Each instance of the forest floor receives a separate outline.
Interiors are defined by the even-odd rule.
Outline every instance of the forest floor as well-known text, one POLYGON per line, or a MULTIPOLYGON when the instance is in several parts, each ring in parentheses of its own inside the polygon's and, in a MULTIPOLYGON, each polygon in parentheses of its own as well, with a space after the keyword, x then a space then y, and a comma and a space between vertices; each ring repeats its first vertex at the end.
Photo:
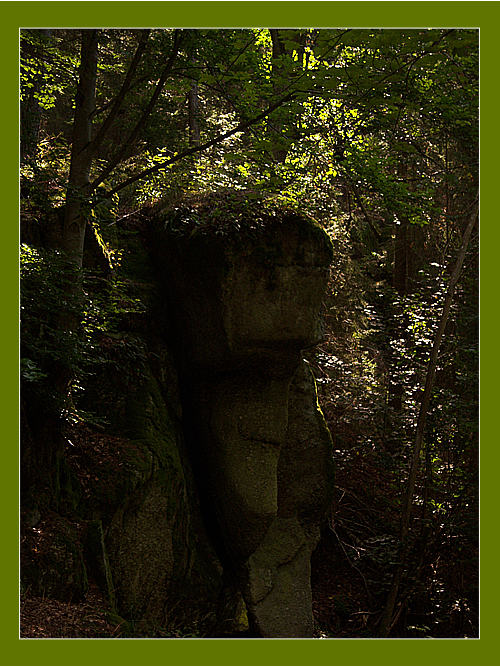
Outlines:
MULTIPOLYGON (((394 549, 394 540, 398 519, 398 506, 395 500, 391 470, 381 465, 376 453, 358 451, 337 464, 337 475, 332 510, 321 540, 312 557, 313 607, 316 625, 315 637, 366 638, 375 636, 387 594, 391 559, 394 549)), ((406 637, 478 637, 477 601, 465 593, 474 589, 477 573, 475 548, 470 544, 468 553, 462 553, 458 563, 451 548, 443 548, 434 563, 427 563, 425 569, 431 577, 422 575, 421 585, 415 585, 397 611, 399 615, 391 636, 406 637)), ((122 636, 122 628, 95 583, 91 582, 84 602, 74 603, 33 596, 28 592, 21 597, 21 637, 30 638, 58 637, 73 638, 117 638, 122 636)))
MULTIPOLYGON (((405 480, 401 464, 394 456, 380 448, 361 444, 355 423, 344 420, 336 413, 333 401, 322 405, 325 417, 333 435, 336 476, 332 505, 321 539, 312 557, 312 584, 316 637, 362 638, 376 637, 389 586, 396 553, 400 514, 401 490, 405 480)), ((460 536, 431 544, 433 540, 427 540, 425 553, 416 553, 408 568, 409 574, 402 586, 391 637, 440 637, 453 638, 478 636, 478 557, 476 541, 460 536)), ((82 603, 66 602, 35 596, 28 591, 21 596, 21 637, 28 638, 64 637, 69 638, 117 638, 135 631, 116 616, 94 582, 90 581, 89 591, 82 603)), ((175 633, 160 631, 157 637, 177 637, 175 633)), ((89 437, 89 447, 96 443, 89 437)), ((414 523, 419 524, 417 514, 414 523)), ((477 517, 473 508, 472 517, 477 517)))
POLYGON ((91 583, 85 601, 79 603, 63 602, 58 600, 30 595, 29 591, 21 596, 20 615, 20 636, 24 638, 95 638, 120 637, 120 626, 110 620, 109 607, 96 585, 91 583))

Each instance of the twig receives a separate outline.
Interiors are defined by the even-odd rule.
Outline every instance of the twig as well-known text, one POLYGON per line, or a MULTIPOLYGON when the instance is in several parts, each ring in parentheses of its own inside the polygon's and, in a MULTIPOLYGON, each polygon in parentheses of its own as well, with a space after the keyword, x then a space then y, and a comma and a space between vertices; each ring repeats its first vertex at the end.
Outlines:
MULTIPOLYGON (((364 582, 367 593, 370 601, 370 606, 372 603, 372 599, 371 595, 366 579, 364 575, 361 571, 351 560, 344 546, 343 541, 339 537, 336 531, 334 518, 332 513, 328 520, 329 528, 334 534, 340 544, 341 548, 345 555, 347 560, 352 567, 360 574, 364 582)), ((356 547, 350 547, 355 548, 356 547)))

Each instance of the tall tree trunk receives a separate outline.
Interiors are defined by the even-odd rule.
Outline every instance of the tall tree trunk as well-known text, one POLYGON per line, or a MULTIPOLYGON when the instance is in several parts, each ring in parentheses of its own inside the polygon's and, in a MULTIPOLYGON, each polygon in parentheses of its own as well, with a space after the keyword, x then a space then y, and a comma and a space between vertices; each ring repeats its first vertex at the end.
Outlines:
MULTIPOLYGON (((394 227, 394 257, 393 286, 396 291, 402 295, 406 294, 408 289, 408 273, 410 257, 409 256, 410 250, 409 245, 409 230, 410 224, 407 216, 400 216, 400 218, 394 227)), ((407 177, 407 164, 400 162, 397 169, 398 177, 404 179, 407 177)))
POLYGON ((406 294, 408 289, 408 274, 409 252, 409 222, 406 217, 402 217, 394 227, 394 255, 393 286, 400 296, 406 294))
POLYGON ((65 215, 63 230, 62 247, 69 258, 81 269, 83 259, 83 252, 86 224, 88 213, 86 203, 93 153, 93 149, 91 141, 92 123, 92 116, 95 110, 97 68, 98 46, 98 30, 82 30, 81 55, 81 62, 79 72, 79 79, 76 96, 70 171, 66 200, 65 215))
MULTIPOLYGON (((91 144, 92 116, 95 110, 98 44, 98 30, 82 30, 81 49, 81 62, 79 70, 79 80, 76 94, 70 169, 66 200, 61 246, 72 266, 78 270, 82 268, 86 224, 89 213, 88 190, 93 153, 91 144)), ((50 374, 52 384, 57 393, 64 398, 72 377, 72 370, 62 361, 55 364, 50 374)), ((58 328, 61 333, 77 332, 80 326, 77 316, 69 310, 63 307, 59 315, 58 328)), ((67 286, 68 302, 77 299, 81 289, 78 272, 75 272, 76 280, 67 286)))
MULTIPOLYGON (((283 65, 280 61, 286 54, 285 48, 280 38, 279 30, 271 29, 270 33, 272 41, 272 70, 275 78, 282 78, 283 65)), ((277 145, 273 150, 273 157, 277 162, 284 163, 287 155, 287 150, 277 145)), ((277 116, 270 125, 272 132, 278 137, 282 134, 283 128, 282 120, 277 116)), ((283 84, 274 82, 274 94, 281 94, 284 89, 283 84)))
POLYGON ((422 228, 416 224, 412 224, 406 216, 402 216, 400 220, 400 224, 395 225, 394 236, 394 257, 393 286, 400 295, 410 294, 414 292, 419 268, 421 268, 421 262, 420 258, 423 247, 424 234, 422 228))
MULTIPOLYGON (((63 276, 61 288, 65 290, 67 304, 75 303, 81 288, 77 280, 68 279, 73 273, 73 268, 80 269, 82 265, 86 218, 86 188, 89 182, 92 154, 90 145, 91 137, 91 117, 95 107, 95 93, 97 66, 98 30, 82 30, 81 59, 76 97, 70 172, 66 200, 65 217, 63 229, 62 246, 72 266, 68 275, 63 276)), ((22 421, 23 443, 21 464, 22 493, 32 493, 35 488, 44 492, 40 496, 47 503, 56 507, 61 499, 61 480, 64 476, 65 463, 62 412, 68 397, 68 392, 73 372, 69 361, 61 359, 54 362, 48 372, 48 380, 52 395, 58 399, 52 404, 35 404, 31 412, 26 405, 22 421)), ((57 325, 61 339, 72 339, 79 326, 79 320, 69 306, 62 303, 57 325)), ((78 271, 73 274, 78 276, 78 271)))
MULTIPOLYGON (((288 88, 291 82, 286 80, 285 76, 287 69, 285 58, 289 59, 289 65, 293 65, 292 51, 287 51, 284 41, 286 36, 297 44, 297 50, 299 54, 299 60, 302 66, 306 33, 297 33, 297 31, 288 31, 289 35, 285 35, 285 30, 270 29, 270 34, 272 42, 272 66, 273 76, 275 80, 273 86, 275 95, 282 95, 284 91, 288 88)), ((297 128, 291 126, 293 116, 284 109, 275 116, 270 127, 273 133, 272 140, 277 140, 278 144, 273 151, 273 157, 277 162, 284 163, 288 153, 287 140, 294 139, 298 136, 297 128), (284 145, 279 145, 280 138, 284 145)))

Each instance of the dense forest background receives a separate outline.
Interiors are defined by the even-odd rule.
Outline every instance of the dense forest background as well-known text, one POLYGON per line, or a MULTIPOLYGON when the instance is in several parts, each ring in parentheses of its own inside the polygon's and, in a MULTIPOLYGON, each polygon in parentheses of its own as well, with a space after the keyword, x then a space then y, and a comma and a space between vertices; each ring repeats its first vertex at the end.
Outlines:
MULTIPOLYGON (((131 335, 125 345, 119 332, 142 308, 143 284, 122 268, 127 250, 155 210, 174 208, 182 198, 216 194, 241 198, 242 207, 278 200, 283 206, 304 211, 321 223, 332 239, 335 253, 324 311, 326 330, 324 343, 311 353, 321 405, 333 437, 336 478, 334 500, 325 533, 313 557, 313 593, 318 636, 478 637, 478 171, 478 30, 254 30, 26 30, 21 33, 21 361, 22 409, 40 416, 36 485, 53 490, 45 499, 46 508, 56 508, 62 500, 52 435, 69 424, 96 424, 96 415, 85 411, 86 379, 104 364, 141 364, 140 351, 131 335)), ((224 220, 223 197, 216 214, 224 220)))

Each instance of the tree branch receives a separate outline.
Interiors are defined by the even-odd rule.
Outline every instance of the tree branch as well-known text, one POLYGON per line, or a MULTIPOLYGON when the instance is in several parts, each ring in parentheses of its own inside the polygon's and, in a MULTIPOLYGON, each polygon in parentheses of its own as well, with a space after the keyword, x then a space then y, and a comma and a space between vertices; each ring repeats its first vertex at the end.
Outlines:
POLYGON ((140 41, 121 88, 114 102, 111 110, 92 142, 91 150, 93 155, 95 155, 107 132, 114 121, 121 107, 126 96, 130 89, 132 81, 147 44, 147 42, 150 32, 149 28, 141 31, 141 37, 140 41))
POLYGON ((173 47, 172 51, 147 107, 129 136, 123 143, 121 150, 110 161, 102 173, 90 185, 90 192, 92 192, 104 181, 124 158, 130 148, 135 142, 141 130, 152 112, 167 79, 172 71, 173 65, 178 54, 179 48, 183 40, 182 34, 180 36, 179 30, 175 30, 173 47))
MULTIPOLYGON (((254 125, 271 114, 275 110, 290 100, 296 95, 304 94, 324 96, 326 91, 299 89, 296 84, 309 72, 305 70, 281 92, 287 94, 275 103, 269 106, 265 111, 254 118, 241 123, 233 129, 223 134, 219 134, 213 139, 202 144, 191 147, 158 164, 143 171, 127 179, 104 196, 108 198, 130 185, 141 179, 166 168, 184 158, 204 150, 222 142, 226 139, 254 125), (291 86, 296 86, 293 90, 289 92, 291 86)), ((146 110, 120 152, 109 164, 96 180, 89 184, 89 194, 91 194, 111 173, 123 159, 132 143, 136 140, 139 133, 154 107, 166 79, 171 72, 182 38, 178 40, 179 30, 175 30, 174 47, 161 78, 146 110)), ((411 62, 404 64, 380 78, 378 82, 373 85, 358 96, 350 105, 356 105, 374 89, 386 80, 407 66, 411 67, 429 51, 425 50, 413 58, 411 62)), ((433 42, 430 48, 434 47, 452 31, 448 31, 433 42)), ((348 29, 340 34, 336 44, 328 50, 333 49, 348 29)))
MULTIPOLYGON (((175 155, 171 158, 139 173, 131 177, 106 194, 104 198, 109 198, 129 185, 139 180, 168 167, 184 158, 207 149, 224 141, 235 134, 241 132, 257 123, 268 116, 275 110, 293 98, 297 91, 293 91, 270 106, 262 113, 250 120, 241 123, 231 130, 223 134, 219 134, 213 139, 197 146, 194 146, 175 155)), ((90 185, 93 191, 101 181, 97 179, 90 185)))

